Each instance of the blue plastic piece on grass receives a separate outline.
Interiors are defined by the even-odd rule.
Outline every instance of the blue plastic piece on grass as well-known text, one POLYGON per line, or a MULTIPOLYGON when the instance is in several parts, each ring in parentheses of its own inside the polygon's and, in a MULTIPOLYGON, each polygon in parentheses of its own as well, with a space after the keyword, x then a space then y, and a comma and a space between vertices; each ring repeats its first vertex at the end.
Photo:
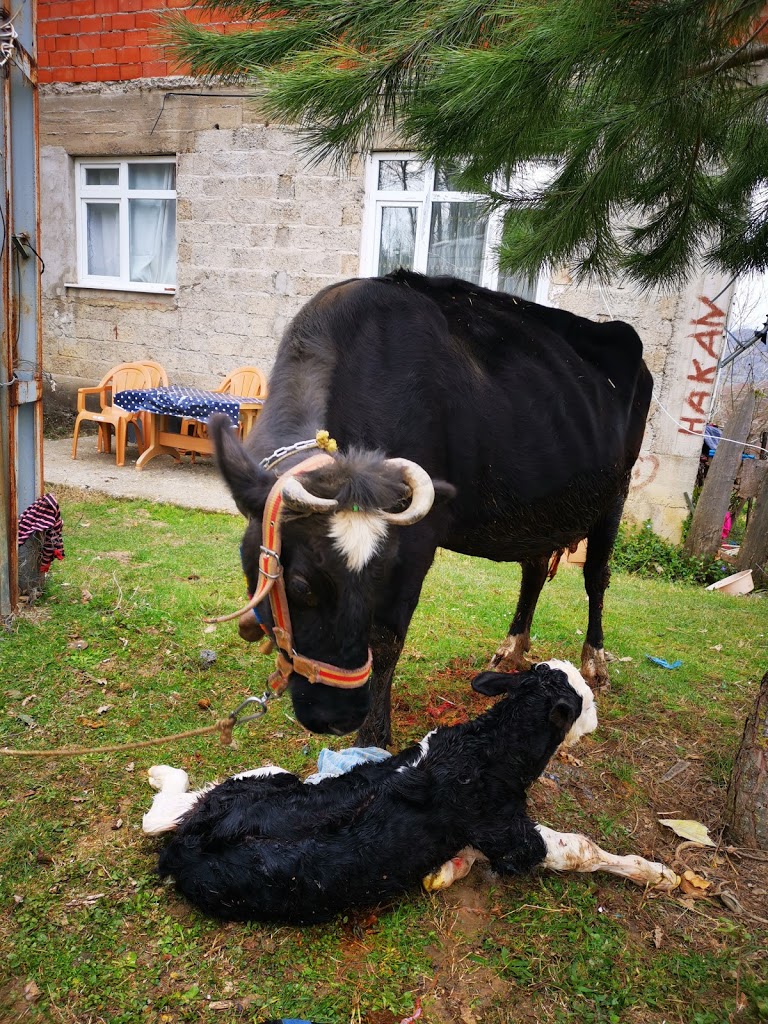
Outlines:
POLYGON ((679 667, 683 664, 681 660, 677 660, 671 663, 663 659, 648 654, 644 655, 647 659, 663 668, 671 670, 679 667))

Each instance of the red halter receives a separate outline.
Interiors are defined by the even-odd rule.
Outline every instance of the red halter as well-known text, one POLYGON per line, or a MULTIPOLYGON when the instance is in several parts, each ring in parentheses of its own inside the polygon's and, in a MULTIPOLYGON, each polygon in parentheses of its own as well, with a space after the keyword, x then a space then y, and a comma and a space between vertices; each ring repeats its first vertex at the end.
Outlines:
POLYGON ((356 688, 365 684, 370 676, 372 664, 372 653, 369 647, 367 662, 359 668, 350 670, 341 668, 300 655, 293 647, 293 636, 280 556, 281 546, 280 520, 284 505, 282 489, 288 476, 306 473, 334 461, 328 454, 318 454, 304 460, 296 466, 287 470, 274 484, 265 503, 262 525, 262 543, 258 569, 260 578, 257 592, 248 604, 252 609, 268 596, 274 622, 273 631, 278 650, 276 668, 268 682, 279 694, 285 690, 291 673, 295 672, 307 678, 310 683, 319 683, 340 688, 356 688))

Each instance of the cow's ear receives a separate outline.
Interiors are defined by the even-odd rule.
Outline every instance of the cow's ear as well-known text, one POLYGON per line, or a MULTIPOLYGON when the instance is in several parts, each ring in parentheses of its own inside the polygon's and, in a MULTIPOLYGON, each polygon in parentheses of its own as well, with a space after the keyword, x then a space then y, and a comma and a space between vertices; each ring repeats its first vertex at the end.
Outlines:
POLYGON ((274 482, 274 478, 261 467, 248 453, 239 440, 236 430, 226 415, 215 415, 208 421, 208 432, 214 443, 219 468, 241 513, 247 518, 254 515, 260 516, 269 490, 274 482))
POLYGON ((577 716, 575 709, 572 704, 565 700, 559 700, 554 706, 550 714, 550 722, 555 728, 561 729, 565 735, 573 724, 577 716))
POLYGON ((439 479, 433 479, 433 483, 435 496, 434 501, 434 505, 438 505, 443 504, 455 498, 457 494, 457 490, 454 485, 446 481, 439 479))
POLYGON ((478 675, 472 680, 471 685, 474 690, 487 696, 497 696, 506 693, 519 684, 525 674, 521 673, 504 673, 488 671, 478 675))

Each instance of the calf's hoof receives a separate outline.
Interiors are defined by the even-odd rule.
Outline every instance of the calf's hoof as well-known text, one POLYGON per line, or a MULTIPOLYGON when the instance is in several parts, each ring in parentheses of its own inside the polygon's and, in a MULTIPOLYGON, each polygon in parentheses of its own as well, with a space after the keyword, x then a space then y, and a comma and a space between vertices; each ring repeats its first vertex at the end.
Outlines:
POLYGON ((184 770, 165 765, 156 765, 148 768, 148 780, 151 787, 159 791, 182 793, 189 790, 189 777, 184 770))

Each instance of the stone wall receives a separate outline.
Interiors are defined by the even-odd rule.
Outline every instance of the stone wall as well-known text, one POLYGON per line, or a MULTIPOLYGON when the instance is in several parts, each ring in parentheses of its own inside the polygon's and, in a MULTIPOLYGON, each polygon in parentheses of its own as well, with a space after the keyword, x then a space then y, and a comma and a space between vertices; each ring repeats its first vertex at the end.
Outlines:
MULTIPOLYGON (((43 322, 45 362, 59 384, 56 401, 73 409, 75 388, 96 382, 113 364, 139 358, 154 358, 165 366, 173 382, 213 388, 235 366, 254 363, 269 372, 283 328, 304 302, 323 286, 359 273, 364 197, 362 165, 343 175, 326 166, 310 167, 300 156, 295 136, 282 127, 265 124, 254 100, 208 92, 205 97, 177 94, 204 91, 196 80, 164 79, 111 84, 48 85, 41 88, 42 239, 45 260, 43 322), (71 287, 76 280, 74 157, 173 155, 177 158, 178 287, 175 296, 71 287)), ((705 422, 730 294, 723 281, 704 276, 676 295, 641 294, 629 287, 583 287, 560 271, 549 278, 549 302, 597 320, 625 319, 638 329, 655 382, 655 399, 627 510, 639 522, 649 518, 660 533, 675 539, 687 511, 684 493, 692 491, 701 443, 697 435, 705 422)))

